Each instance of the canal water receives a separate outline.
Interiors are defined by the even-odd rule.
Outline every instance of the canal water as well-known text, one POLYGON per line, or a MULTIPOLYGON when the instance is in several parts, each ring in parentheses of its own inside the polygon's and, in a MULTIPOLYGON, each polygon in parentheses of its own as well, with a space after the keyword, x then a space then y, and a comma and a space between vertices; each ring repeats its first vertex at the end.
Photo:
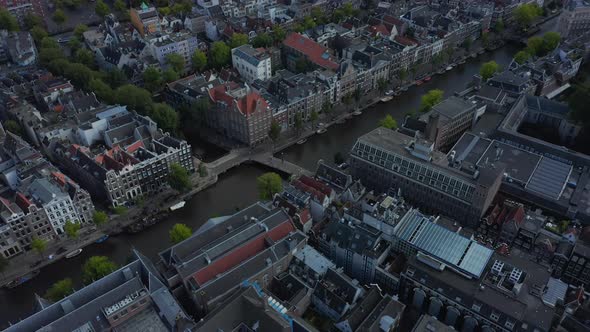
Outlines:
MULTIPOLYGON (((210 217, 225 215, 247 206, 257 200, 256 178, 266 170, 245 164, 222 175, 216 185, 198 194, 188 201, 185 207, 171 214, 168 219, 138 234, 115 236, 101 244, 97 244, 86 247, 81 255, 69 260, 63 260, 42 269, 41 273, 38 277, 23 285, 14 289, 0 289, 0 330, 10 322, 16 322, 34 312, 34 294, 42 295, 55 282, 64 278, 72 278, 78 288, 82 287, 81 278, 81 267, 85 260, 94 255, 103 255, 109 257, 120 265, 128 261, 133 247, 155 260, 158 252, 170 246, 168 231, 176 223, 184 223, 195 229, 204 223, 210 217)), ((407 112, 418 108, 421 95, 432 89, 441 89, 448 95, 463 89, 465 85, 486 61, 494 60, 504 67, 507 66, 512 56, 517 51, 516 47, 508 45, 493 52, 487 53, 475 59, 470 59, 464 64, 442 75, 435 76, 431 81, 419 87, 413 87, 387 104, 379 104, 347 122, 330 128, 327 133, 309 138, 304 145, 296 145, 284 151, 284 158, 313 171, 319 158, 331 162, 335 153, 339 152, 346 154, 358 137, 376 127, 379 120, 389 113, 400 123, 407 112)), ((219 156, 219 152, 211 151, 211 148, 198 142, 192 142, 196 152, 206 160, 219 156)))

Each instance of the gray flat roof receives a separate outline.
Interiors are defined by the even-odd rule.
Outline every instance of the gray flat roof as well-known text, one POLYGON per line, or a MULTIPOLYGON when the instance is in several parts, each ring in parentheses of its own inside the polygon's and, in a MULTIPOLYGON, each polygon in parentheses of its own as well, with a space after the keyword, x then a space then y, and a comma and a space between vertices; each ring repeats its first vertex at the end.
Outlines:
POLYGON ((539 163, 526 187, 527 191, 531 191, 540 194, 544 195, 556 200, 560 198, 572 170, 573 166, 549 158, 543 157, 539 163))
POLYGON ((483 246, 474 241, 449 230, 435 223, 417 210, 411 210, 403 217, 395 228, 395 236, 405 241, 410 243, 421 251, 452 266, 456 269, 478 278, 481 276, 493 253, 491 249, 483 246))
POLYGON ((453 119, 457 117, 465 112, 473 110, 475 104, 455 96, 452 96, 448 98, 433 106, 432 111, 436 112, 441 115, 449 119, 453 119))

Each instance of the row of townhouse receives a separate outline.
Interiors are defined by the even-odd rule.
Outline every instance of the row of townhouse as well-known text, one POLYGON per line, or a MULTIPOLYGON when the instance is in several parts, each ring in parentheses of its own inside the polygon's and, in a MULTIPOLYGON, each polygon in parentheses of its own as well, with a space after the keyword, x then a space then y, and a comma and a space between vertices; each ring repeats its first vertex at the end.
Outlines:
POLYGON ((31 249, 31 243, 34 238, 50 241, 58 239, 64 232, 64 227, 67 222, 78 223, 83 225, 92 222, 94 207, 89 193, 43 158, 41 154, 18 136, 2 130, 0 174, 2 182, 0 186, 0 255, 9 258, 31 249))

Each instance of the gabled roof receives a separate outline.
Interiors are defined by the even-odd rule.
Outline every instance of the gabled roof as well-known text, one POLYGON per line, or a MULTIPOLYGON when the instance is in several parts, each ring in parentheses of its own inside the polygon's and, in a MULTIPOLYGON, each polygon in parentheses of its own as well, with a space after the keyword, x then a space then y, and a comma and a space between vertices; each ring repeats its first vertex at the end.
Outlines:
POLYGON ((336 70, 338 69, 338 65, 332 58, 327 49, 314 41, 298 33, 293 32, 287 36, 283 43, 287 47, 294 49, 303 54, 312 62, 321 67, 328 69, 336 70))

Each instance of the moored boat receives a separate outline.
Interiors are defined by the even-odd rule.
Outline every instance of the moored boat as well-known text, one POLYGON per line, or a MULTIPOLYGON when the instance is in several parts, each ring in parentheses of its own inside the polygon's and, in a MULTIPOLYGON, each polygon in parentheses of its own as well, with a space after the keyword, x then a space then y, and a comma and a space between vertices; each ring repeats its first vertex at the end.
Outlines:
POLYGON ((110 235, 106 234, 102 236, 95 241, 95 243, 102 243, 106 241, 109 237, 109 236, 110 235))
POLYGON ((81 248, 78 249, 73 251, 65 255, 65 257, 69 259, 70 258, 76 257, 77 256, 82 253, 83 249, 81 248))
POLYGON ((186 203, 185 201, 181 201, 175 204, 170 207, 170 211, 174 211, 180 209, 184 207, 186 203))
POLYGON ((5 285, 6 288, 14 288, 21 285, 26 282, 37 276, 40 272, 40 270, 35 270, 24 275, 14 279, 14 280, 5 285))

